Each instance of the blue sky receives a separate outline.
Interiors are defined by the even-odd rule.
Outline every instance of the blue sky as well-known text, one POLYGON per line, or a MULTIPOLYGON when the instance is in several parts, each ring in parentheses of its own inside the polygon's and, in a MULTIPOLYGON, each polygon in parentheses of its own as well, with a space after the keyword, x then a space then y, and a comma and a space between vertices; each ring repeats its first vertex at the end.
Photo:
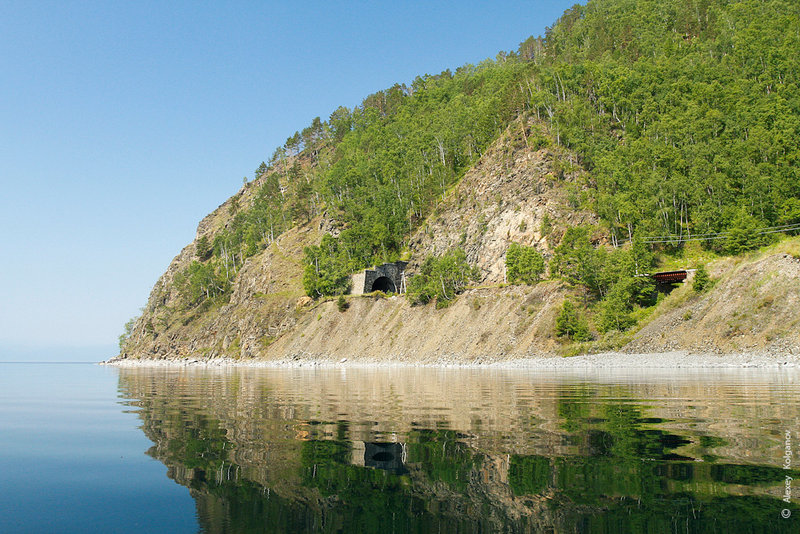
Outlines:
POLYGON ((542 34, 572 2, 301 2, 46 2, 6 0, 0 4, 0 272, 0 360, 31 358, 37 353, 112 352, 123 324, 145 304, 151 287, 180 249, 192 240, 198 221, 240 188, 243 176, 252 177, 254 169, 295 131, 307 126, 316 115, 326 119, 338 105, 355 106, 368 94, 426 73, 436 73, 513 49, 528 36, 542 34))

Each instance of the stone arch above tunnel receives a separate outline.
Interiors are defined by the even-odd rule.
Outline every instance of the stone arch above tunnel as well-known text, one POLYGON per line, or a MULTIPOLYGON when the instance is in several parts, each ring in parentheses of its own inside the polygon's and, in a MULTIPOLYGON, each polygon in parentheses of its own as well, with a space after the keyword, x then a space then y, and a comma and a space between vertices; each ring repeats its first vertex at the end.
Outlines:
POLYGON ((405 286, 405 269, 408 263, 405 261, 398 261, 396 262, 383 264, 353 275, 351 294, 360 294, 369 293, 375 291, 382 291, 388 293, 403 293, 405 286))

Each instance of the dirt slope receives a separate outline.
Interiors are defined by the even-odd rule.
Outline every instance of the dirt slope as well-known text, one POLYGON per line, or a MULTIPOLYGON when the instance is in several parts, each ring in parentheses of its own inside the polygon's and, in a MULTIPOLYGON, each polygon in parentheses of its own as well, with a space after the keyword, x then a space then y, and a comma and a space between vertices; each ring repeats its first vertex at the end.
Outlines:
POLYGON ((348 300, 350 306, 345 312, 339 312, 335 302, 326 302, 305 313, 294 328, 269 347, 264 356, 269 359, 309 359, 335 361, 345 358, 349 360, 452 363, 485 362, 555 354, 558 345, 552 335, 556 315, 564 294, 564 288, 560 282, 547 282, 533 287, 519 286, 468 290, 448 308, 438 309, 433 306, 413 306, 403 297, 353 297, 348 300))
POLYGON ((694 294, 689 283, 682 286, 660 305, 657 317, 638 332, 634 340, 624 348, 629 352, 662 352, 672 350, 730 353, 748 351, 772 351, 782 353, 800 353, 800 259, 784 252, 774 252, 763 257, 730 259, 722 260, 715 265, 711 274, 719 279, 712 290, 700 295, 694 294))

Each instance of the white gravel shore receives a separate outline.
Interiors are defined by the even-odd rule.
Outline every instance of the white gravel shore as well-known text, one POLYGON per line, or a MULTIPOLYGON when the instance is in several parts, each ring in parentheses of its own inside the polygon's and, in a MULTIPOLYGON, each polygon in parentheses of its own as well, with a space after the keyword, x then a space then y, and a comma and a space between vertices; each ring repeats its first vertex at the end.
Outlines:
POLYGON ((677 351, 665 353, 643 354, 605 353, 567 357, 554 357, 550 356, 513 360, 478 361, 466 362, 456 358, 427 362, 351 360, 344 358, 340 361, 322 360, 310 358, 295 358, 283 360, 240 360, 221 358, 207 360, 190 358, 184 359, 112 359, 100 364, 121 367, 252 367, 257 368, 348 367, 424 367, 457 368, 519 369, 564 370, 599 369, 711 369, 736 369, 747 368, 800 370, 800 356, 792 354, 764 354, 748 353, 719 355, 715 354, 702 354, 677 351))

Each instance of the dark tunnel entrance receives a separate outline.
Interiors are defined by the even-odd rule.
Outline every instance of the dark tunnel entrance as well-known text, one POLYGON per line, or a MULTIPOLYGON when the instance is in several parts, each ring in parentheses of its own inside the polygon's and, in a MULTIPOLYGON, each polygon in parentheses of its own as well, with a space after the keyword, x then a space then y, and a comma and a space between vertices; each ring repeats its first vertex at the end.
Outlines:
POLYGON ((365 442, 364 466, 384 470, 397 474, 404 474, 408 472, 403 463, 403 444, 399 443, 375 443, 365 442))
POLYGON ((389 277, 381 276, 374 281, 371 288, 371 291, 381 291, 385 293, 392 293, 397 291, 395 285, 389 277))

